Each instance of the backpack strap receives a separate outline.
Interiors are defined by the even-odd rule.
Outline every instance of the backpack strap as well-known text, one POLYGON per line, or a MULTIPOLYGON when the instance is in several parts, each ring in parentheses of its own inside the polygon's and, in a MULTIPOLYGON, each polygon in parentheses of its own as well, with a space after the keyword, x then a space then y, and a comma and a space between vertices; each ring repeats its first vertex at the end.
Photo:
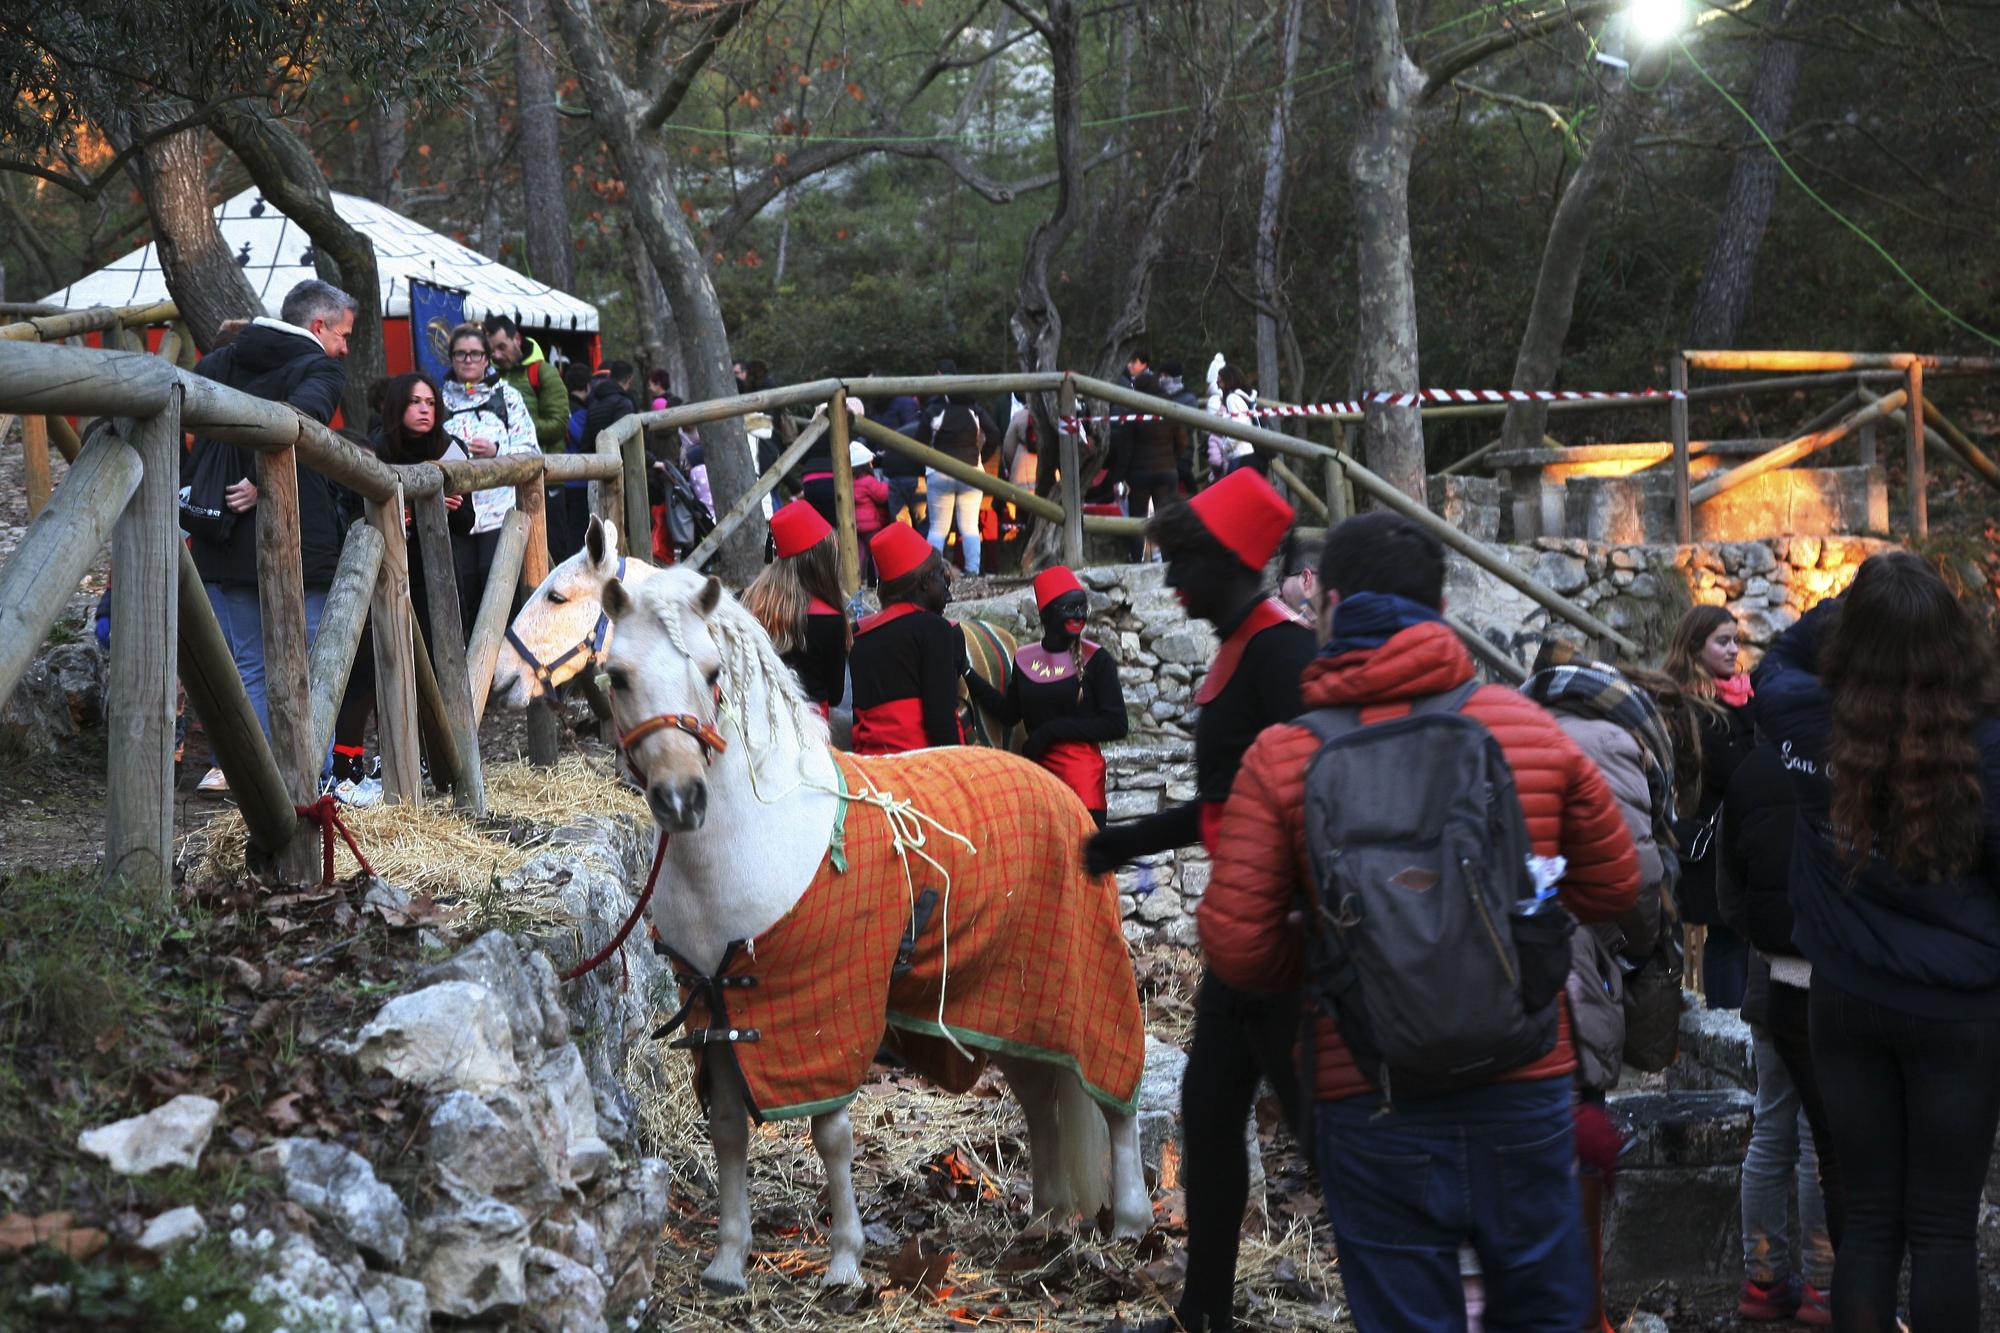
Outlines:
MULTIPOLYGON (((1335 706, 1312 710, 1296 717, 1292 722, 1310 730, 1323 746, 1361 729, 1365 724, 1361 721, 1359 709, 1351 706, 1335 706)), ((1451 690, 1410 700, 1408 716, 1461 712, 1480 685, 1474 678, 1451 690)))

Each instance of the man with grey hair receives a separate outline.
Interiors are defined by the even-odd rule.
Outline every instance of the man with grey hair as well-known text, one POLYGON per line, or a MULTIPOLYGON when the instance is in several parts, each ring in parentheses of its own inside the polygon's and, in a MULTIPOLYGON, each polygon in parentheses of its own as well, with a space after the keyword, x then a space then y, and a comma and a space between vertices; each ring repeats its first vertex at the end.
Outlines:
MULTIPOLYGON (((268 731, 254 510, 258 500, 254 452, 213 439, 197 437, 184 469, 181 516, 192 554, 260 724, 268 731)), ((347 382, 342 362, 355 321, 356 300, 330 283, 311 278, 294 286, 281 303, 279 318, 257 317, 231 342, 201 358, 195 372, 251 395, 288 404, 321 424, 331 424, 347 382)), ((309 636, 315 634, 341 551, 343 528, 339 499, 329 479, 302 464, 297 471, 301 553, 309 636)), ((213 768, 199 783, 199 791, 220 794, 228 790, 221 770, 213 768)))

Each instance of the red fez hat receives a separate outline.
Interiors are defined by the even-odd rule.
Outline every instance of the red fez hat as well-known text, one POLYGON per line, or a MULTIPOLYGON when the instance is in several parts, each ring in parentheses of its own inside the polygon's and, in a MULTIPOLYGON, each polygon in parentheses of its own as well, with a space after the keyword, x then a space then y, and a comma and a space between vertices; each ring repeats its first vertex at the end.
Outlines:
POLYGON ((1050 603, 1068 593, 1085 591, 1072 571, 1065 566, 1054 566, 1037 575, 1033 584, 1038 611, 1046 610, 1050 603))
POLYGON ((929 542, 912 527, 900 522, 891 522, 871 539, 870 548, 880 579, 886 581, 899 578, 918 568, 934 552, 929 542))
POLYGON ((770 519, 770 529, 774 538, 778 557, 789 558, 808 550, 831 534, 832 529, 823 516, 806 500, 797 500, 778 509, 770 519))
POLYGON ((1294 511, 1258 472, 1242 467, 1193 497, 1188 503, 1205 528, 1245 565, 1260 572, 1277 550, 1294 517, 1294 511))

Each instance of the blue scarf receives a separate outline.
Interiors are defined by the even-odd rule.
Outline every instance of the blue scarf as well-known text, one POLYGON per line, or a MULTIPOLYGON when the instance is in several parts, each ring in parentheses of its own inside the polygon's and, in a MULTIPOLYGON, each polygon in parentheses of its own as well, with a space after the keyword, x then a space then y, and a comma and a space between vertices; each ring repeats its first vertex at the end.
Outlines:
POLYGON ((1378 648, 1397 633, 1414 625, 1442 621, 1441 611, 1392 594, 1361 592, 1342 598, 1335 607, 1331 637, 1321 650, 1321 656, 1334 657, 1353 651, 1378 648))

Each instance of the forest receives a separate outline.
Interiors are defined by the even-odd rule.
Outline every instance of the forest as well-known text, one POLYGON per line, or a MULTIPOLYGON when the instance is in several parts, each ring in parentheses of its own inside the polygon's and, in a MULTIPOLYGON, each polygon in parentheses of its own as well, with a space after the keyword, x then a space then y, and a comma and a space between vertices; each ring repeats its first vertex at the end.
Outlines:
MULTIPOLYGON (((333 16, 307 1, 177 0, 141 7, 87 0, 71 7, 7 5, 0 244, 8 300, 33 301, 160 233, 195 331, 229 302, 227 256, 203 251, 205 208, 251 183, 312 226, 310 200, 334 188, 376 200, 602 308, 605 354, 666 367, 685 398, 732 392, 731 361, 765 361, 775 382, 872 371, 1118 370, 1135 348, 1198 376, 1217 351, 1253 372, 1265 398, 1311 402, 1384 387, 1655 387, 1675 345, 1989 350, 2000 321, 1992 280, 2000 13, 1972 0, 1879 5, 1848 0, 1349 0, 1231 0, 1143 4, 1104 0, 512 0, 491 6, 381 0, 333 16)), ((1406 486, 1484 440, 1475 426, 1417 436, 1414 414, 1383 413, 1365 439, 1366 461, 1406 486)), ((1543 422, 1524 410, 1506 431, 1535 441, 1543 422)), ((352 261, 335 236, 319 243, 323 267, 352 261)))

